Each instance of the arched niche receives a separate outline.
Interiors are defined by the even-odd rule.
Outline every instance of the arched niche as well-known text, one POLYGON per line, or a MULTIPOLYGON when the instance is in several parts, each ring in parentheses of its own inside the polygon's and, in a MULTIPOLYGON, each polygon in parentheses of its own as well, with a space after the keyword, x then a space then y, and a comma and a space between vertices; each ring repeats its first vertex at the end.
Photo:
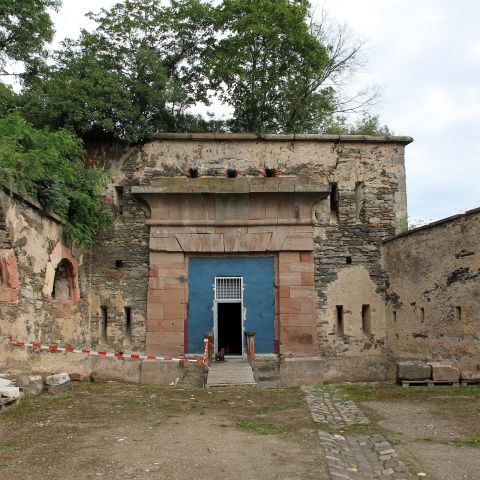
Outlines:
POLYGON ((70 249, 59 243, 56 246, 50 255, 49 261, 47 265, 44 292, 51 300, 58 302, 68 302, 77 303, 80 298, 78 275, 78 262, 73 256, 70 249))
POLYGON ((0 302, 16 303, 18 301, 19 279, 17 261, 16 256, 13 249, 0 249, 0 302))

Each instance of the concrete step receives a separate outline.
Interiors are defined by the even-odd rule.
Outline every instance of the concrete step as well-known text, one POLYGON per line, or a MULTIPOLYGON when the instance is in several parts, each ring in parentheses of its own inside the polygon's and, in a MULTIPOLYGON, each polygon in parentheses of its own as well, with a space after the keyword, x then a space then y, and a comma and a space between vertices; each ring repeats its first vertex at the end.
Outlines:
POLYGON ((228 356, 224 362, 212 362, 209 369, 208 374, 206 387, 237 386, 242 386, 246 385, 255 386, 256 384, 251 366, 246 359, 240 358, 228 358, 228 356))

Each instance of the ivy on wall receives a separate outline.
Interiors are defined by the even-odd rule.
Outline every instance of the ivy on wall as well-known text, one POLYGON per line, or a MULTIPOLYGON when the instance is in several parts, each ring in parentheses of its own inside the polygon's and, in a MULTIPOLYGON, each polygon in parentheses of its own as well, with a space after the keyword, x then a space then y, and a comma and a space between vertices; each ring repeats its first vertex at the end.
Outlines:
POLYGON ((85 154, 82 140, 66 130, 51 131, 34 128, 19 113, 10 113, 0 119, 0 180, 16 188, 20 193, 34 198, 46 209, 52 211, 66 221, 65 234, 85 247, 91 246, 99 232, 112 226, 113 219, 110 208, 103 203, 101 195, 109 176, 107 172, 96 168, 86 168, 82 160, 85 154))

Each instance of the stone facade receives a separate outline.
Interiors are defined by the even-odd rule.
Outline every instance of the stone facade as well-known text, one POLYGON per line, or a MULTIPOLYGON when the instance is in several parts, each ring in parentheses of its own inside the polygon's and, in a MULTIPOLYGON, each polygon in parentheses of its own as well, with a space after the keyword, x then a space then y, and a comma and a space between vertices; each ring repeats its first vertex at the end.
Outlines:
POLYGON ((275 333, 283 371, 306 381, 314 381, 320 361, 325 380, 345 378, 353 360, 364 363, 368 378, 384 378, 386 369, 385 322, 384 306, 386 273, 380 265, 382 240, 393 235, 400 226, 406 213, 404 146, 412 140, 407 137, 393 138, 318 136, 193 135, 157 135, 145 144, 122 152, 115 150, 97 151, 92 156, 97 163, 112 169, 114 179, 108 197, 118 210, 115 232, 95 247, 91 255, 92 272, 91 319, 93 344, 98 340, 103 306, 109 311, 108 346, 129 350, 122 342, 124 327, 123 306, 131 307, 134 334, 131 348, 156 353, 177 355, 186 352, 185 327, 188 310, 188 261, 191 256, 269 254, 276 257, 275 333), (343 306, 343 332, 338 331, 337 306, 343 306), (369 325, 367 332, 362 322, 362 311, 368 307, 369 325), (265 178, 266 168, 276 172, 277 178, 265 178), (226 178, 228 169, 236 169, 237 178, 226 178), (197 169, 199 178, 189 178, 189 169, 197 169), (300 192, 302 183, 310 185, 310 191, 300 192), (118 260, 124 260, 121 268, 114 267, 118 260))
POLYGON ((384 267, 389 273, 389 288, 386 311, 386 323, 389 348, 397 359, 452 360, 460 366, 476 369, 480 347, 480 258, 479 249, 480 227, 480 208, 411 231, 386 241, 384 245, 384 267))
MULTIPOLYGON (((116 214, 115 228, 99 240, 93 249, 82 253, 63 239, 61 220, 7 189, 0 193, 0 333, 24 339, 92 346, 99 349, 166 355, 195 354, 187 350, 189 297, 196 285, 189 285, 189 262, 193 257, 234 258, 267 256, 274 258, 274 306, 272 354, 258 357, 266 377, 274 373, 283 385, 351 380, 382 380, 392 377, 393 358, 436 357, 446 352, 453 358, 472 359, 478 352, 475 327, 478 275, 474 245, 478 232, 478 212, 469 213, 432 228, 392 238, 404 224, 406 211, 404 148, 410 137, 206 135, 159 134, 143 145, 129 147, 89 145, 89 161, 112 171, 112 181, 104 197, 116 214), (444 264, 441 270, 431 253, 437 249, 444 264), (423 321, 418 324, 418 311, 423 311, 423 321)), ((103 358, 77 361, 77 370, 139 381, 139 363, 103 358)), ((46 353, 35 356, 37 364, 54 366, 64 362, 75 372, 75 362, 71 357, 46 353)), ((162 375, 172 382, 179 374, 177 367, 168 367, 162 375)), ((28 360, 17 352, 9 357, 28 360)))

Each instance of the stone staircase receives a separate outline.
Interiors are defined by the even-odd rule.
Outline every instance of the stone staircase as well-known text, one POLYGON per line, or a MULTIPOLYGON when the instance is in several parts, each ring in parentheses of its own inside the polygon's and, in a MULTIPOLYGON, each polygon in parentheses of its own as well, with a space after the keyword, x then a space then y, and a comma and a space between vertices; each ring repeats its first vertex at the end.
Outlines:
POLYGON ((256 382, 254 378, 253 372, 251 367, 247 360, 243 358, 231 358, 227 357, 225 362, 218 362, 212 361, 208 373, 206 387, 243 386, 256 386, 256 382))

